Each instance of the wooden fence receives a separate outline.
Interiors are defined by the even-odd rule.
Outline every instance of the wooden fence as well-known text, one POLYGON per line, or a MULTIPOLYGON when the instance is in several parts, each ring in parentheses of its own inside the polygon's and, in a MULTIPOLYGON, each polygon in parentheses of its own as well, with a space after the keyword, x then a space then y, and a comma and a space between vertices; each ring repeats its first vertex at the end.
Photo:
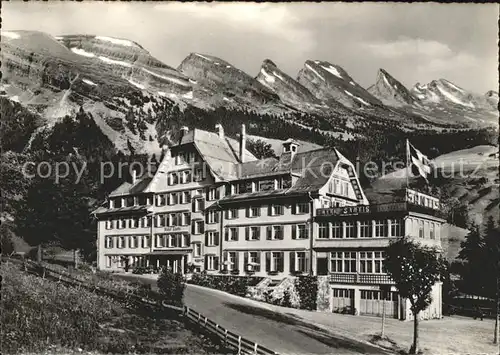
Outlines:
POLYGON ((279 354, 259 344, 245 338, 221 326, 215 322, 192 309, 186 306, 182 308, 167 304, 160 300, 149 299, 141 296, 113 290, 95 285, 85 283, 75 278, 69 273, 62 272, 40 264, 27 260, 22 261, 17 259, 3 258, 3 261, 9 261, 17 264, 21 264, 26 272, 42 277, 47 278, 75 287, 81 287, 118 300, 126 300, 140 305, 149 306, 154 306, 169 310, 174 311, 180 316, 184 316, 184 320, 194 323, 215 337, 219 339, 223 346, 231 350, 235 350, 238 355, 250 354, 257 355, 276 355, 279 354))

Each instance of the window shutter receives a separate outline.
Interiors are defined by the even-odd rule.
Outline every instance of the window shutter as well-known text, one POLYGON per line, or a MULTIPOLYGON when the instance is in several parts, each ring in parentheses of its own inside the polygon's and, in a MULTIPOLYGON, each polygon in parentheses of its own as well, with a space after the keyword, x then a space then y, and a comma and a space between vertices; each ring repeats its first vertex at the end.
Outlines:
POLYGON ((257 209, 257 216, 261 216, 261 210, 260 205, 257 209))
POLYGON ((233 270, 239 270, 239 252, 234 252, 235 256, 235 262, 234 260, 233 270))
POLYGON ((190 213, 186 213, 186 219, 185 224, 188 225, 191 223, 191 215, 190 213))
POLYGON ((202 222, 200 225, 200 234, 204 233, 205 227, 204 229, 204 225, 202 222))
POLYGON ((271 270, 271 252, 266 252, 266 257, 265 255, 266 261, 266 272, 272 271, 271 270))
POLYGON ((209 201, 210 200, 209 196, 210 198, 210 188, 207 188, 206 193, 206 200, 209 201))
POLYGON ((292 251, 292 252, 289 253, 289 258, 290 272, 294 272, 296 270, 295 267, 295 255, 296 253, 292 251))
POLYGON ((224 213, 226 219, 229 219, 229 210, 225 210, 224 213))
POLYGON ((204 257, 204 266, 205 270, 208 270, 208 257, 206 254, 204 257))
POLYGON ((284 252, 280 252, 280 256, 279 261, 278 270, 279 272, 283 272, 284 270, 284 252))
POLYGON ((216 188, 215 193, 215 198, 216 200, 220 199, 220 189, 218 188, 216 188))
POLYGON ((191 245, 191 238, 189 234, 184 234, 183 237, 184 235, 185 246, 188 247, 191 245))
POLYGON ((258 228, 257 231, 257 240, 260 240, 261 236, 261 229, 260 227, 256 227, 258 228))
POLYGON ((297 239, 297 225, 291 225, 292 231, 292 239, 297 239))
POLYGON ((226 268, 226 263, 228 260, 228 251, 224 251, 222 256, 222 260, 224 265, 224 268, 226 268))
POLYGON ((239 228, 237 227, 234 229, 235 233, 234 240, 237 241, 239 240, 239 228))
POLYGON ((255 270, 257 271, 261 271, 261 252, 259 252, 261 251, 257 252, 257 259, 258 265, 255 266, 255 270))
POLYGON ((219 258, 218 256, 214 256, 213 258, 214 262, 214 268, 215 270, 219 270, 219 258))
POLYGON ((202 198, 201 200, 201 202, 200 206, 201 210, 204 210, 205 208, 205 202, 202 198))
POLYGON ((169 175, 168 173, 168 185, 172 185, 173 183, 172 184, 173 180, 171 172, 169 175))
POLYGON ((246 226, 248 227, 245 227, 245 239, 248 240, 250 239, 250 227, 246 226))
POLYGON ((191 234, 195 234, 195 221, 191 221, 191 234))
POLYGON ((292 209, 292 214, 297 214, 297 204, 295 203, 293 203, 291 207, 292 209))
POLYGON ((303 272, 307 273, 308 272, 309 272, 310 261, 309 257, 309 253, 307 251, 305 254, 305 264, 303 272))
POLYGON ((246 210, 246 216, 247 218, 250 217, 250 207, 247 207, 246 210))
POLYGON ((272 240, 272 226, 268 226, 266 227, 267 233, 267 238, 265 239, 269 240, 272 240))
POLYGON ((245 271, 248 271, 249 269, 248 261, 249 259, 249 252, 244 252, 244 267, 245 271))
POLYGON ((205 223, 209 223, 209 217, 210 211, 206 211, 205 216, 205 223))
POLYGON ((279 237, 278 239, 281 240, 285 239, 284 238, 284 226, 280 226, 279 229, 280 230, 279 237))
POLYGON ((191 208, 192 212, 195 212, 196 211, 195 207, 195 203, 196 201, 194 198, 191 202, 191 206, 192 204, 191 208))
POLYGON ((269 204, 268 207, 268 216, 272 216, 272 204, 269 204))
POLYGON ((208 243, 208 232, 206 232, 205 235, 205 246, 206 246, 210 245, 208 243))
POLYGON ((234 213, 235 213, 233 217, 234 218, 238 218, 239 213, 239 209, 234 209, 234 213))
POLYGON ((220 219, 219 217, 219 213, 217 210, 215 213, 215 222, 218 223, 219 223, 220 219))
POLYGON ((224 239, 225 241, 229 241, 229 228, 226 228, 224 232, 224 239))
POLYGON ((214 244, 215 246, 219 246, 220 242, 219 244, 220 233, 219 232, 215 232, 214 235, 214 244))

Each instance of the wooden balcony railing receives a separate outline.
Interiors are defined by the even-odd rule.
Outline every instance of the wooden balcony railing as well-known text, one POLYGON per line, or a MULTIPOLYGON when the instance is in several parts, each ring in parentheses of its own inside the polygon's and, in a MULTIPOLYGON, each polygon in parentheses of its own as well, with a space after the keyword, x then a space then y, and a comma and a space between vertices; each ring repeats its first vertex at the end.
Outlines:
POLYGON ((348 273, 330 273, 329 278, 329 282, 342 283, 348 283, 357 284, 361 283, 374 284, 380 285, 381 284, 394 284, 394 281, 386 274, 370 274, 348 273))

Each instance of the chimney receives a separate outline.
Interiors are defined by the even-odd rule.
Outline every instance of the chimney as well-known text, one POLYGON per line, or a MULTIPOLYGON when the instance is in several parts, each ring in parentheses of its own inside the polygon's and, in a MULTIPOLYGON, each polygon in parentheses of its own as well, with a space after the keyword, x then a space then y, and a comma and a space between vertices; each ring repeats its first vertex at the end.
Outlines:
POLYGON ((239 150, 239 154, 240 162, 243 163, 244 161, 244 157, 246 145, 246 131, 245 124, 242 124, 241 126, 240 143, 239 150))
POLYGON ((297 151, 300 144, 296 141, 290 138, 283 142, 283 153, 290 153, 292 157, 293 159, 293 157, 297 151))
POLYGON ((181 126, 179 137, 179 144, 183 143, 182 142, 182 138, 188 133, 189 129, 188 127, 184 126, 182 128, 181 126))
POLYGON ((220 124, 218 124, 214 127, 218 130, 218 134, 219 138, 224 139, 225 136, 223 126, 220 124))

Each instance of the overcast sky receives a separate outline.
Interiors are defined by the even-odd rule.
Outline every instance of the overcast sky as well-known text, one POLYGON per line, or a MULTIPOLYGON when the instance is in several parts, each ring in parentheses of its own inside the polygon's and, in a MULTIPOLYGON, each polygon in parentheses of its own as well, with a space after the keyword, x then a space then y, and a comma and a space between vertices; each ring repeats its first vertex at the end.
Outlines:
POLYGON ((136 41, 165 63, 176 68, 190 52, 200 52, 217 56, 233 64, 251 75, 256 76, 263 60, 270 58, 283 70, 295 78, 306 59, 325 60, 343 67, 360 84, 366 87, 374 83, 378 68, 382 67, 409 88, 417 82, 426 83, 434 79, 445 78, 466 89, 481 93, 491 89, 498 90, 497 45, 499 7, 495 4, 458 4, 322 3, 270 4, 242 3, 76 3, 2 2, 2 28, 8 30, 24 29, 45 31, 53 35, 66 34, 94 34, 121 37, 136 41))

